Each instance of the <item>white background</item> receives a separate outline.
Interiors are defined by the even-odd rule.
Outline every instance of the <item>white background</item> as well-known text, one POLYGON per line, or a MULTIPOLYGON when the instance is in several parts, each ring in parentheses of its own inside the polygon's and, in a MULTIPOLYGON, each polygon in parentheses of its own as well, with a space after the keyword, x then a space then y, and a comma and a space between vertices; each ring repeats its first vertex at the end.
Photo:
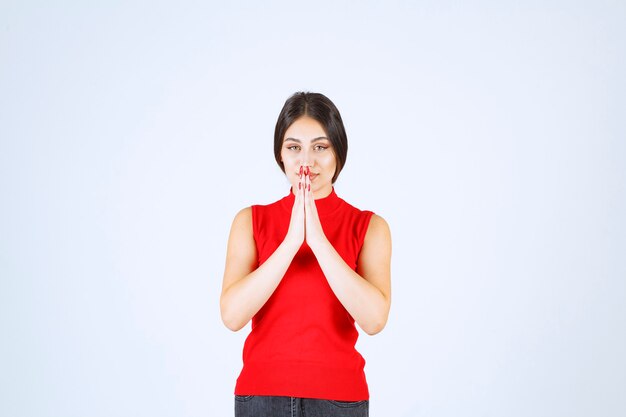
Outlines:
POLYGON ((626 252, 625 3, 620 1, 442 2, 400 1, 218 2, 196 1, 42 2, 0 1, 0 416, 233 416, 233 387, 241 366, 241 352, 249 327, 235 334, 224 328, 219 315, 219 299, 228 231, 236 211, 251 204, 272 202, 287 194, 289 185, 273 159, 273 127, 286 97, 299 90, 322 92, 333 100, 342 113, 350 144, 347 164, 336 185, 337 194, 355 206, 375 211, 389 222, 393 238, 393 304, 387 328, 373 338, 363 333, 357 346, 367 360, 371 416, 626 416, 626 252))

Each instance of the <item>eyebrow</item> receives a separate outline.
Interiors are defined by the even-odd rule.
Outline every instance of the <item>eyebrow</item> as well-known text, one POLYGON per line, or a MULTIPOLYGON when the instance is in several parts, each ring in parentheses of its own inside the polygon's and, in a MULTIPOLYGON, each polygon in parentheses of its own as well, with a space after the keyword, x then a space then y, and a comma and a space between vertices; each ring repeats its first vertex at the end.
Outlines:
MULTIPOLYGON (((299 139, 289 137, 285 139, 284 142, 289 141, 293 141, 299 143, 303 142, 299 139)), ((311 142, 314 142, 322 140, 328 140, 328 138, 324 136, 320 137, 318 137, 311 140, 311 142)))

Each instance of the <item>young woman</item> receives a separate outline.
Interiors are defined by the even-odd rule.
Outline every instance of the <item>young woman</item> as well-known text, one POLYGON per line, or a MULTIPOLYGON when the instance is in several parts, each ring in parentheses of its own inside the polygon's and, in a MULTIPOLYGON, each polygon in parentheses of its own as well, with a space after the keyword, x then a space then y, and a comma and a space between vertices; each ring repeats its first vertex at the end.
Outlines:
POLYGON ((370 336, 380 332, 386 323, 390 307, 391 293, 390 276, 391 236, 386 220, 376 214, 353 207, 336 194, 334 184, 346 161, 347 139, 340 113, 332 102, 322 94, 298 92, 286 101, 277 121, 274 138, 274 151, 277 162, 291 184, 289 195, 269 205, 255 205, 243 209, 235 217, 230 231, 220 304, 223 322, 231 330, 238 331, 252 319, 252 329, 243 348, 243 367, 235 387, 235 417, 350 416, 368 416, 369 393, 364 371, 365 359, 354 349, 358 334, 355 323, 370 336))

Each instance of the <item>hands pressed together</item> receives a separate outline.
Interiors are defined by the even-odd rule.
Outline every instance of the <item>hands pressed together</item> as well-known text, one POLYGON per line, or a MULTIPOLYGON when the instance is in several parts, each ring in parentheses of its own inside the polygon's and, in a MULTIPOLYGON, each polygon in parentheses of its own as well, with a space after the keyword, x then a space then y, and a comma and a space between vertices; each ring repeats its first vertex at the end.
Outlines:
POLYGON ((310 169, 301 165, 299 173, 300 181, 299 179, 298 187, 295 191, 295 200, 293 205, 289 227, 285 240, 292 242, 299 247, 305 240, 312 249, 321 244, 326 240, 319 218, 311 188, 310 169))

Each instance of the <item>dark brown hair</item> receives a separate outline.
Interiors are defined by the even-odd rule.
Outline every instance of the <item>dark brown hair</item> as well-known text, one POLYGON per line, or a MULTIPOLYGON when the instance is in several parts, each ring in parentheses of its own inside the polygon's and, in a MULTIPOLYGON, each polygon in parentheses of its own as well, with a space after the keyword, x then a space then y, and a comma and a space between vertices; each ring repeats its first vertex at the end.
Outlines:
POLYGON ((285 172, 284 164, 281 160, 281 150, 285 133, 289 127, 299 118, 303 116, 307 116, 315 120, 321 124, 331 144, 336 160, 336 169, 332 181, 333 185, 346 162, 348 146, 347 137, 341 116, 338 110, 331 100, 322 94, 309 92, 296 92, 287 99, 278 117, 275 129, 274 138, 274 148, 275 158, 282 171, 285 172))

